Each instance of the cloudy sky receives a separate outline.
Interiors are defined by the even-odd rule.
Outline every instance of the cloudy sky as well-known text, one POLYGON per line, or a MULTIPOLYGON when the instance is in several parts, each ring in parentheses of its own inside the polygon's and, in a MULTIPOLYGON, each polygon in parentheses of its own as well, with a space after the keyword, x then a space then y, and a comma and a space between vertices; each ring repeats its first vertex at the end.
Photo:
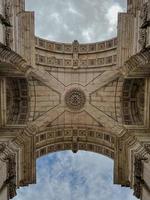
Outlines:
POLYGON ((127 188, 121 188, 121 186, 113 185, 113 161, 110 159, 95 153, 92 153, 81 151, 74 155, 70 150, 65 152, 53 153, 45 157, 41 158, 37 161, 37 185, 31 185, 26 188, 18 190, 18 196, 13 200, 135 200, 136 198, 132 196, 133 191, 127 188))
POLYGON ((110 38, 116 35, 116 31, 117 13, 121 12, 126 10, 126 0, 26 0, 26 9, 30 10, 35 11, 36 21, 36 35, 52 40, 67 42, 71 42, 76 39, 80 42, 91 42, 98 41, 110 38))
MULTIPOLYGON (((37 160, 37 184, 17 190, 18 196, 12 200, 90 200, 136 200, 136 198, 132 196, 133 191, 129 189, 114 185, 113 184, 113 161, 95 153, 85 152, 81 151, 74 155, 71 151, 62 152, 50 154, 42 158, 37 160)), ((36 35, 47 39, 65 42, 71 42, 76 39, 80 42, 93 42, 107 39, 116 36, 117 18, 117 13, 122 12, 126 10, 126 0, 26 0, 26 9, 35 11, 36 21, 36 35)))

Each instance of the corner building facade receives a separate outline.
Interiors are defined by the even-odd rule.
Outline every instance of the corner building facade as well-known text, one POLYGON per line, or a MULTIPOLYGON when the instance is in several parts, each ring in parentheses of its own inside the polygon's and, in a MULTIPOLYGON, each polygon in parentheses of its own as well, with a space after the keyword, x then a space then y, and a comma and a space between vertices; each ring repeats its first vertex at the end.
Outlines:
POLYGON ((127 13, 120 13, 118 17, 118 32, 117 37, 109 40, 95 43, 81 44, 76 40, 71 43, 62 43, 45 40, 36 36, 34 31, 34 13, 25 11, 25 0, 1 0, 0 3, 0 200, 8 200, 12 198, 16 195, 16 189, 23 186, 36 183, 36 158, 47 154, 53 152, 64 150, 71 150, 75 153, 79 150, 84 150, 99 153, 111 158, 114 160, 114 184, 118 184, 123 186, 132 188, 136 197, 142 200, 148 200, 150 197, 150 0, 127 0, 127 13))

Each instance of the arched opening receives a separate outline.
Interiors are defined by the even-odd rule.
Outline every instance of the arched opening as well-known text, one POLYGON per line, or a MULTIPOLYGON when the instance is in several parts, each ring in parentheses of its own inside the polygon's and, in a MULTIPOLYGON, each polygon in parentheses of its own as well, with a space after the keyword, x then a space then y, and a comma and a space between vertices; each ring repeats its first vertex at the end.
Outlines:
POLYGON ((113 160, 105 157, 96 153, 81 151, 74 155, 71 151, 60 151, 60 152, 49 154, 38 159, 37 160, 37 184, 29 186, 26 188, 22 188, 17 191, 17 196, 12 200, 27 200, 34 199, 38 200, 43 199, 59 200, 61 199, 68 200, 72 199, 73 200, 77 199, 88 200, 99 200, 97 199, 106 200, 118 200, 122 199, 129 200, 137 200, 133 195, 133 191, 128 188, 121 188, 121 186, 113 185, 113 160))

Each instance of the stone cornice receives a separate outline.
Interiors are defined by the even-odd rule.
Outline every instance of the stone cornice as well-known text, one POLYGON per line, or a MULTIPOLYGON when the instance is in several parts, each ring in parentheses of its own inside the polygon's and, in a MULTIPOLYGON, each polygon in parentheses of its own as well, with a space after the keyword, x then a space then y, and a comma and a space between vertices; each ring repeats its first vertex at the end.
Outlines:
POLYGON ((9 64, 16 68, 19 72, 25 73, 30 67, 31 66, 28 66, 25 60, 26 59, 24 59, 18 54, 6 46, 4 44, 0 43, 0 62, 9 64))
POLYGON ((150 60, 150 49, 145 49, 145 50, 138 53, 129 58, 129 60, 125 62, 124 66, 122 67, 121 71, 124 76, 128 78, 133 77, 137 78, 138 77, 149 77, 150 73, 150 66, 149 68, 150 60))

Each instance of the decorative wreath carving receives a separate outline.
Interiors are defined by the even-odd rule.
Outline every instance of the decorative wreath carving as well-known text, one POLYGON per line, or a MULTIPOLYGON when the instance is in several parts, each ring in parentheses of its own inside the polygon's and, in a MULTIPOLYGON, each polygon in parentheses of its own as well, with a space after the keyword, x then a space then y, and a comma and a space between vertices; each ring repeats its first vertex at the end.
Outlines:
POLYGON ((86 101, 86 97, 84 93, 81 89, 78 88, 74 88, 70 90, 66 93, 65 98, 65 102, 68 108, 69 108, 73 110, 79 110, 83 108, 86 101))

